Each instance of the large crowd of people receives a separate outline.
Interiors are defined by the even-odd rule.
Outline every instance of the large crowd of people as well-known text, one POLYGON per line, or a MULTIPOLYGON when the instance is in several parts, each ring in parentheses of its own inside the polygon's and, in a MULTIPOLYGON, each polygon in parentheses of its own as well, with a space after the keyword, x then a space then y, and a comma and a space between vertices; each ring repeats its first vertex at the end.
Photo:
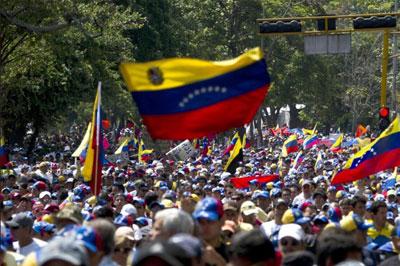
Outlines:
POLYGON ((209 140, 207 146, 210 152, 200 152, 196 158, 179 161, 156 154, 139 163, 135 146, 130 148, 128 156, 103 166, 102 192, 94 196, 89 185, 82 180, 80 161, 70 156, 78 144, 83 132, 74 132, 61 136, 40 137, 34 151, 35 159, 25 157, 25 148, 9 147, 11 160, 0 173, 0 265, 91 265, 216 265, 248 266, 253 265, 400 265, 400 181, 397 182, 397 169, 390 169, 351 183, 332 186, 330 181, 338 168, 344 164, 357 148, 350 145, 334 152, 324 143, 294 152, 283 158, 280 153, 286 136, 264 128, 263 135, 264 146, 249 145, 244 150, 243 160, 233 173, 223 170, 230 153, 223 155, 228 144, 217 144, 209 140), (230 178, 254 176, 246 188, 236 188, 230 178), (277 174, 278 178, 270 182, 263 183, 256 177, 277 174), (299 151, 304 155, 301 162, 295 159, 299 151), (322 155, 322 163, 317 161, 318 154, 322 155))

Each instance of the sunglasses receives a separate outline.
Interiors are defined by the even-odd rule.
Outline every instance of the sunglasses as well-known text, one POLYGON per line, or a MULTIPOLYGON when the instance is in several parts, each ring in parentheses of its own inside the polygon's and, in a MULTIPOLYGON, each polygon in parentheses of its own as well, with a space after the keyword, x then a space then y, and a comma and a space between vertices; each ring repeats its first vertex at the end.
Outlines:
POLYGON ((297 246, 301 243, 297 240, 295 239, 282 239, 280 242, 282 246, 286 246, 290 244, 292 246, 297 246))

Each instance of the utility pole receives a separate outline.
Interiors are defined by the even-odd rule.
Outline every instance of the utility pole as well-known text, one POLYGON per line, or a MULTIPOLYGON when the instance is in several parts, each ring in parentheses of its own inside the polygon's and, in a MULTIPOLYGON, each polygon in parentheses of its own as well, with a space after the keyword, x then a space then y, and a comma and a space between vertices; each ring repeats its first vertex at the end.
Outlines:
MULTIPOLYGON (((393 73, 392 92, 392 107, 395 113, 396 115, 398 111, 397 108, 397 103, 398 99, 397 98, 397 73, 398 69, 397 54, 397 34, 393 34, 393 55, 396 55, 394 56, 393 57, 393 73)), ((397 12, 398 8, 398 0, 395 0, 394 7, 394 12, 397 12)))

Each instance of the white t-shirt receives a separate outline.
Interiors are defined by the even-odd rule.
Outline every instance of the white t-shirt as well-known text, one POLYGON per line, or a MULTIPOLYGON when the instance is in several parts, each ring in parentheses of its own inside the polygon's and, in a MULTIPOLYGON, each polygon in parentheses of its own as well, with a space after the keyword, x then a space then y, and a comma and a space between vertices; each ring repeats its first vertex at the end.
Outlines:
POLYGON ((263 231, 266 236, 271 240, 273 235, 278 233, 280 229, 281 225, 276 224, 275 220, 273 220, 266 222, 262 223, 260 227, 261 231, 263 231))
POLYGON ((14 242, 13 245, 16 252, 22 255, 27 256, 29 253, 38 251, 43 247, 48 244, 48 243, 39 239, 35 238, 34 237, 32 243, 26 246, 20 248, 19 244, 18 242, 14 242))

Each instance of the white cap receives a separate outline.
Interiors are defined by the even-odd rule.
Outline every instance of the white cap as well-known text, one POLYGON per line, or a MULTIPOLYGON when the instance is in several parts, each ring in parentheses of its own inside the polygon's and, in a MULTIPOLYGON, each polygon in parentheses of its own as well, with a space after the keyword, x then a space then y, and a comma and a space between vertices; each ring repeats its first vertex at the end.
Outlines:
POLYGON ((45 197, 46 195, 50 197, 51 199, 51 193, 48 191, 44 191, 39 194, 39 199, 41 199, 45 197))
POLYGON ((281 226, 278 236, 278 240, 280 240, 286 237, 291 237, 299 241, 301 241, 304 239, 305 235, 304 231, 300 225, 296 224, 285 224, 281 226))
POLYGON ((133 215, 135 216, 137 215, 137 211, 135 207, 131 204, 126 204, 122 207, 121 212, 121 214, 125 216, 133 215))

